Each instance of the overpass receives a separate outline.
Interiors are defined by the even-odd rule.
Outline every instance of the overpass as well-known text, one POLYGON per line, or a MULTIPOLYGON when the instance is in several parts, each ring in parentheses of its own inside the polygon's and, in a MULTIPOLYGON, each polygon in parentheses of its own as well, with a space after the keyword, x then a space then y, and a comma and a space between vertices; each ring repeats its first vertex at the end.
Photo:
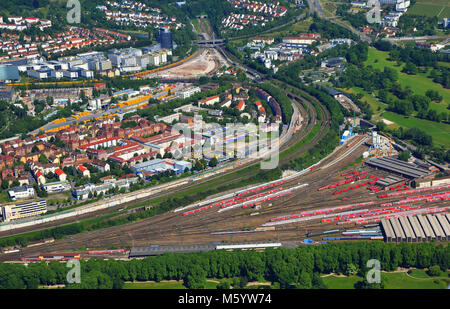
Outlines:
POLYGON ((225 40, 223 39, 216 39, 214 40, 203 40, 197 41, 197 44, 200 46, 210 47, 219 46, 223 46, 225 44, 225 40))

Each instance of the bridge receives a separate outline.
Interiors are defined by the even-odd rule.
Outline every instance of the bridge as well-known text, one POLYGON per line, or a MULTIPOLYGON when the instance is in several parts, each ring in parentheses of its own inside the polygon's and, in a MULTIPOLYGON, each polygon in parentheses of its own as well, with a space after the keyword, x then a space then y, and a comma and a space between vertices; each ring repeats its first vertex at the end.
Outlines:
POLYGON ((223 46, 225 44, 225 40, 223 39, 217 39, 213 40, 205 40, 197 41, 197 44, 200 46, 209 46, 207 47, 213 46, 211 47, 218 46, 223 46))

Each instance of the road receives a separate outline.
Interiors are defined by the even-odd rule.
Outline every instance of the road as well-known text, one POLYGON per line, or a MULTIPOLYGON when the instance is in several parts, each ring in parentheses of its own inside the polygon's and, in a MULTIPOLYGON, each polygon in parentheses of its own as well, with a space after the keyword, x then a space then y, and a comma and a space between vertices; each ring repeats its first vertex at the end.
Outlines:
POLYGON ((370 43, 372 42, 372 38, 371 38, 363 33, 344 23, 340 21, 330 17, 326 16, 322 9, 321 5, 319 1, 320 0, 308 0, 308 4, 310 8, 310 14, 317 12, 320 17, 326 20, 345 28, 349 30, 356 35, 360 37, 361 40, 370 43))

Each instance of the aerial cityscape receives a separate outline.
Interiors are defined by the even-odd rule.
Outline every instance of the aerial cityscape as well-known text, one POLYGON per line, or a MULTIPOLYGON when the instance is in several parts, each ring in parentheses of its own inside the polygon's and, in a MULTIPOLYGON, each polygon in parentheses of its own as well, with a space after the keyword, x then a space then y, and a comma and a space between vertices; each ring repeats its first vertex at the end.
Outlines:
POLYGON ((173 294, 173 303, 205 305, 258 303, 275 305, 280 301, 271 290, 304 289, 450 289, 450 21, 450 4, 444 0, 276 0, 33 0, 3 0, 0 13, 0 289, 184 289, 183 293, 173 294), (232 290, 241 294, 210 294, 210 290, 232 290), (189 290, 205 290, 205 294, 189 294, 189 290))

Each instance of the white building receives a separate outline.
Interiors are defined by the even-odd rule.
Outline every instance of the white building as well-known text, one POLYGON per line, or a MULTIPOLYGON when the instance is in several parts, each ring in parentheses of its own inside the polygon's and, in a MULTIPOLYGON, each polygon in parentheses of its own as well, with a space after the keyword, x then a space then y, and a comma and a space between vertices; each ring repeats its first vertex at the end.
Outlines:
POLYGON ((55 182, 44 184, 43 183, 42 188, 48 193, 54 193, 68 191, 72 188, 71 187, 68 181, 57 181, 59 182, 55 182))
POLYGON ((32 216, 36 216, 47 212, 47 204, 45 200, 37 201, 19 204, 7 205, 2 207, 2 215, 5 222, 8 222, 12 220, 24 218, 32 216))
POLYGON ((12 200, 21 199, 31 198, 35 196, 36 193, 32 185, 25 185, 25 186, 12 188, 8 190, 8 193, 10 197, 12 200))
POLYGON ((180 98, 185 99, 195 94, 196 93, 201 92, 201 90, 199 87, 195 86, 189 86, 191 87, 182 88, 184 89, 175 92, 175 95, 180 98))

